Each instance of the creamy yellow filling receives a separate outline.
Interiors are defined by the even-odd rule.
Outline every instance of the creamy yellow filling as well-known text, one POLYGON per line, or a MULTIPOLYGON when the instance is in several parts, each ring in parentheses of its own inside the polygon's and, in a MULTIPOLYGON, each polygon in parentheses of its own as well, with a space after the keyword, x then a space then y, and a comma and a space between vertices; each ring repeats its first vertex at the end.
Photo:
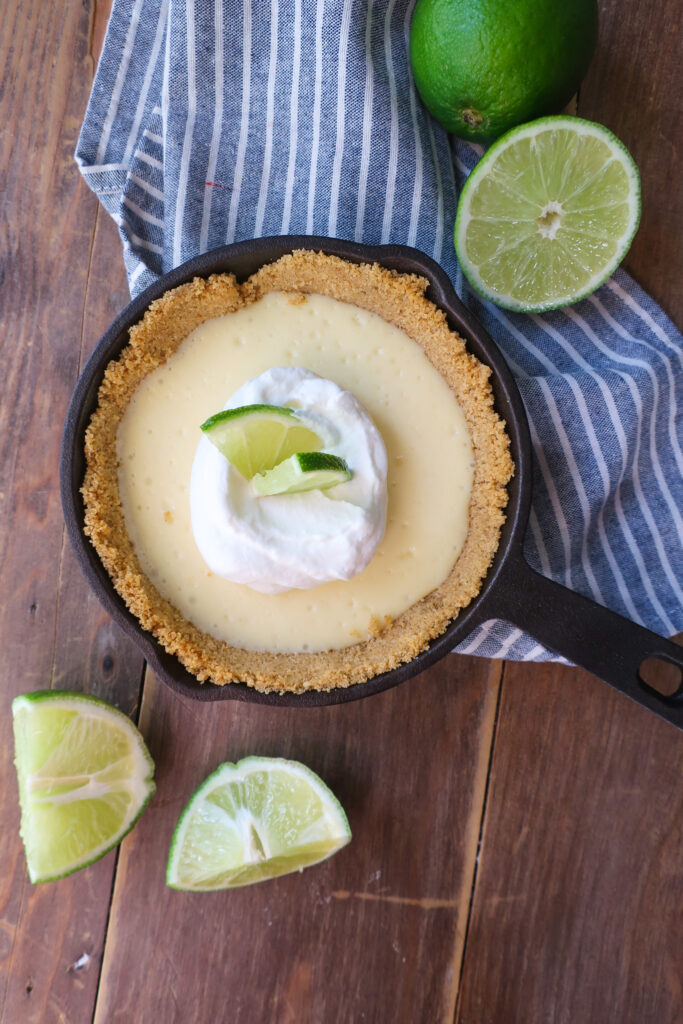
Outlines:
POLYGON ((119 483, 126 524, 145 572, 163 595, 199 628, 238 647, 287 652, 341 648, 365 639, 388 617, 394 618, 444 580, 465 542, 473 471, 472 447, 464 415, 451 390, 417 345, 404 332, 371 313, 324 296, 292 297, 274 292, 242 310, 210 321, 195 330, 168 361, 143 381, 126 410, 118 432, 119 483), (195 545, 190 524, 189 495, 190 472, 203 420, 218 410, 241 384, 273 366, 303 366, 353 392, 370 414, 383 437, 388 455, 388 512, 386 533, 368 567, 351 580, 327 583, 310 590, 267 595, 217 577, 208 570, 195 545))

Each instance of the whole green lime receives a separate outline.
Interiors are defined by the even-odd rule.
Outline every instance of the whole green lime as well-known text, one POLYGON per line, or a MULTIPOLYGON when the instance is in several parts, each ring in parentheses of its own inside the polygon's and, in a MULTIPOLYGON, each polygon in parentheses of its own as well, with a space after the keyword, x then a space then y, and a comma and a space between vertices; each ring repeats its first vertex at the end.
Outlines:
POLYGON ((417 88, 425 105, 446 130, 466 139, 482 141, 492 140, 516 125, 562 109, 575 92, 588 67, 597 42, 598 16, 596 0, 418 0, 411 23, 410 42, 411 62, 417 88))

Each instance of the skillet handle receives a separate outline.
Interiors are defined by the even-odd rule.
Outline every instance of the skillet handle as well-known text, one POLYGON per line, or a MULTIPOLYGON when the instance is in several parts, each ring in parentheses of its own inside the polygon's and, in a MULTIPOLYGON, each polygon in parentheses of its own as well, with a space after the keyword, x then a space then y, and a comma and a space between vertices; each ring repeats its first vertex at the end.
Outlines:
POLYGON ((487 616, 500 618, 524 630, 549 649, 592 673, 678 728, 683 730, 683 648, 598 604, 541 575, 531 568, 519 552, 510 552, 487 602, 487 616), (638 671, 647 658, 660 658, 677 666, 681 670, 678 690, 665 696, 646 684, 638 671))

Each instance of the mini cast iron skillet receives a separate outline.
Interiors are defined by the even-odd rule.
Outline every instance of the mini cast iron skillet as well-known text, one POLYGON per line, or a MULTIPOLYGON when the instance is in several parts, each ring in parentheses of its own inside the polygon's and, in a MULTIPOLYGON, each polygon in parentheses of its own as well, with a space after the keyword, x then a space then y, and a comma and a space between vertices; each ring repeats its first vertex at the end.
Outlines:
POLYGON ((445 273, 435 262, 417 250, 400 246, 373 247, 323 237, 291 236, 251 240, 220 248, 196 257, 167 274, 135 299, 121 314, 98 343, 77 384, 67 416, 61 454, 61 489, 66 525, 81 568, 105 609, 136 643, 159 678, 177 692, 202 700, 233 699, 283 706, 323 706, 359 699, 385 690, 428 668, 487 620, 502 619, 526 631, 547 648, 586 669, 673 724, 683 729, 683 677, 677 691, 666 697, 647 685, 638 671, 644 659, 657 657, 683 668, 683 650, 676 645, 531 570, 523 555, 523 543, 531 501, 532 461, 529 431, 522 401, 506 363, 489 336, 458 299, 445 273), (149 304, 166 291, 199 276, 231 271, 241 281, 263 266, 296 249, 311 249, 336 255, 352 262, 375 262, 394 270, 422 275, 430 282, 427 296, 446 312, 450 326, 461 335, 474 355, 491 368, 496 408, 507 424, 516 471, 509 488, 509 506, 496 556, 478 596, 455 618, 447 630, 411 662, 350 688, 299 694, 264 694, 244 684, 217 685, 199 682, 143 628, 125 606, 83 531, 84 512, 80 489, 85 472, 84 434, 97 402, 97 394, 106 366, 127 345, 129 328, 140 320, 149 304))

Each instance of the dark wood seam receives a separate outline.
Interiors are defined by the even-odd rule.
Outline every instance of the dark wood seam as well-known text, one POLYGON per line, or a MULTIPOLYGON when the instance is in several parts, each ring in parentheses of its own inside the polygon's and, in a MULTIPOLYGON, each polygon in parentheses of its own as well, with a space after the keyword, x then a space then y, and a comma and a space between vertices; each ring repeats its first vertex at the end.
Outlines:
MULTIPOLYGON (((98 967, 98 972, 92 1010, 91 1024, 94 1024, 97 1014, 97 1008, 101 983, 111 915, 115 891, 120 851, 120 844, 116 850, 105 922, 103 932, 102 951, 98 967)), ((139 716, 142 705, 144 686, 147 667, 147 663, 143 661, 140 674, 136 711, 133 717, 136 725, 139 720, 139 716)))
POLYGON ((503 662, 499 684, 492 733, 486 781, 482 806, 476 856, 466 923, 462 949, 456 999, 453 1020, 453 1024, 457 1024, 461 995, 461 989, 467 950, 467 945, 474 902, 476 887, 478 878, 483 834, 488 802, 489 789, 492 771, 500 710, 505 677, 506 662, 503 662))

